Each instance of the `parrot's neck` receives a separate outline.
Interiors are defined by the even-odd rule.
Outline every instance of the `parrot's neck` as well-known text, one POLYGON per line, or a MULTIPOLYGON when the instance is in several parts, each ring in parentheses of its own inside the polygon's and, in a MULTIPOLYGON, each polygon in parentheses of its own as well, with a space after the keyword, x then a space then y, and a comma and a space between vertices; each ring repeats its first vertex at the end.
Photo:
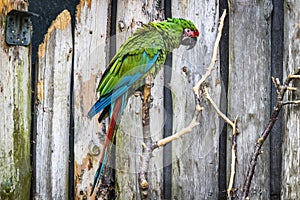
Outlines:
POLYGON ((167 24, 163 22, 159 23, 156 23, 154 26, 159 33, 161 34, 164 39, 165 48, 166 52, 171 52, 175 49, 179 47, 182 39, 182 32, 180 31, 178 31, 178 27, 173 27, 175 26, 171 24, 167 24))

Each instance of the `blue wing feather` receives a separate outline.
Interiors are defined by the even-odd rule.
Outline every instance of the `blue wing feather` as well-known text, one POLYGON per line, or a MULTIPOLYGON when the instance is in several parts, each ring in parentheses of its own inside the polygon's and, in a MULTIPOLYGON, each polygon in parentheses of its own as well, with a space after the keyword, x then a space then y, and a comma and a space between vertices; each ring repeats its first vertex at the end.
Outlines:
POLYGON ((104 96, 99 98, 99 99, 93 106, 90 110, 87 117, 91 118, 105 108, 118 99, 118 98, 126 93, 132 85, 146 73, 148 72, 155 63, 160 53, 159 51, 151 60, 149 57, 146 52, 144 52, 142 58, 142 62, 144 66, 137 66, 142 70, 139 70, 134 74, 129 73, 121 78, 115 89, 108 94, 104 96))

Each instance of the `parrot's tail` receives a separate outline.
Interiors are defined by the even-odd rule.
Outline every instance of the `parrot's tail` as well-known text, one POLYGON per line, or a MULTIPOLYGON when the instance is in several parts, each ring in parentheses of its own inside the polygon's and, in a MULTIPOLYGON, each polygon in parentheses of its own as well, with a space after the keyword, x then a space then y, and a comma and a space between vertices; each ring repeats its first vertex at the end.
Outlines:
POLYGON ((111 96, 109 95, 105 95, 107 96, 100 97, 100 98, 92 107, 89 111, 88 113, 88 117, 91 118, 102 110, 110 106, 111 102, 111 96))
POLYGON ((116 125, 118 120, 119 115, 121 114, 120 112, 122 105, 122 98, 119 98, 115 103, 112 115, 108 128, 102 150, 100 155, 99 166, 96 173, 94 177, 94 181, 92 187, 90 195, 92 195, 95 188, 99 184, 101 177, 107 158, 108 150, 108 146, 113 137, 115 130, 116 125))

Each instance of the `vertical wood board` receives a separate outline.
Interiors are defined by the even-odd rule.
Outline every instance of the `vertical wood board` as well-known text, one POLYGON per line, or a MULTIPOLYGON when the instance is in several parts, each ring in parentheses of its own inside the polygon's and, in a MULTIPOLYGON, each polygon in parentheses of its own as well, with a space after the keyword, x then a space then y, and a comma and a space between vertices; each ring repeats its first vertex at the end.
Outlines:
MULTIPOLYGON (((229 73, 228 106, 228 112, 231 119, 238 116, 238 126, 240 133, 237 138, 237 161, 235 181, 234 187, 239 189, 237 192, 238 198, 241 198, 241 189, 242 189, 250 159, 254 150, 254 146, 256 142, 268 121, 270 113, 270 85, 271 81, 270 72, 270 18, 272 10, 272 2, 268 0, 262 1, 236 1, 231 3, 229 9, 229 73)), ((269 199, 269 153, 270 155, 268 139, 262 149, 263 153, 259 156, 251 186, 249 197, 255 199, 269 199)), ((227 156, 230 155, 231 143, 229 142, 227 156)), ((231 162, 228 159, 228 170, 231 162)), ((229 134, 229 141, 232 140, 229 134)))
POLYGON ((28 4, 27 2, 15 0, 16 1, 0 1, 0 58, 1 56, 0 65, 0 128, 1 126, 0 136, 0 199, 29 199, 30 193, 31 177, 30 154, 30 135, 31 113, 31 80, 30 76, 31 72, 31 64, 30 47, 14 46, 8 46, 5 41, 6 14, 13 9, 27 10, 28 4))
POLYGON ((48 32, 45 36, 44 41, 39 47, 39 52, 37 65, 36 99, 35 112, 36 116, 35 123, 36 124, 35 131, 36 136, 35 145, 35 176, 36 174, 35 186, 36 190, 34 194, 34 199, 68 199, 69 147, 70 115, 70 111, 71 107, 70 102, 71 75, 72 61, 72 52, 73 50, 72 43, 71 20, 70 13, 65 9, 52 23, 48 30, 48 32))
MULTIPOLYGON (((140 171, 140 163, 143 139, 142 114, 141 107, 142 109, 141 96, 130 98, 124 113, 121 119, 120 127, 116 137, 117 137, 116 163, 116 178, 118 194, 118 199, 140 199, 139 189, 138 174, 140 171)), ((117 15, 116 17, 117 33, 115 37, 117 49, 118 49, 123 42, 135 32, 137 28, 141 27, 142 25, 151 21, 159 21, 163 19, 163 14, 159 5, 162 1, 150 1, 146 2, 142 1, 130 1, 117 1, 117 15)), ((163 122, 163 74, 161 71, 156 77, 154 81, 154 87, 151 88, 151 94, 153 98, 152 108, 150 108, 150 131, 152 140, 155 141, 162 138, 163 122)), ((149 198, 160 199, 161 197, 162 185, 162 149, 154 151, 148 168, 149 198)))
MULTIPOLYGON (((90 120, 87 116, 88 111, 97 100, 98 96, 96 89, 102 73, 107 65, 107 60, 109 56, 109 45, 106 40, 108 39, 109 25, 110 16, 109 9, 109 1, 91 1, 81 0, 79 5, 77 7, 77 11, 75 28, 74 61, 74 79, 73 98, 74 120, 74 155, 75 191, 75 199, 84 199, 89 198, 92 183, 94 179, 94 175, 99 165, 98 155, 99 156, 105 136, 105 131, 102 130, 104 124, 99 124, 96 116, 90 120)), ((93 195, 91 198, 95 198, 95 191, 93 195)))
MULTIPOLYGON (((300 118, 299 114, 300 110, 299 106, 292 105, 284 107, 283 112, 283 146, 282 150, 283 154, 282 167, 282 180, 281 199, 300 199, 300 188, 299 184, 300 178, 300 148, 299 150, 300 142, 300 118)), ((295 71, 300 69, 299 62, 300 64, 300 28, 299 24, 300 16, 299 12, 300 6, 300 2, 295 0, 291 1, 285 1, 284 22, 284 33, 285 37, 284 46, 284 63, 283 67, 284 75, 284 80, 290 73, 294 73, 295 71)), ((300 95, 299 91, 292 92, 288 91, 287 92, 285 100, 291 101, 300 99, 300 95)), ((300 88, 299 79, 294 80, 292 86, 300 88)))
MULTIPOLYGON (((179 17, 186 18, 194 22, 200 33, 197 45, 188 52, 184 46, 173 52, 173 67, 171 86, 173 94, 173 133, 177 132, 186 127, 191 121, 194 116, 195 104, 195 99, 192 88, 199 80, 209 66, 211 60, 214 43, 216 38, 219 15, 218 1, 210 1, 203 2, 192 1, 188 2, 184 1, 180 2, 172 1, 172 17, 179 17)), ((216 113, 208 102, 202 101, 201 103, 204 108, 199 119, 200 125, 191 132, 178 140, 172 142, 173 150, 173 165, 172 198, 177 199, 217 199, 218 195, 218 144, 220 121, 216 113)), ((216 68, 207 81, 210 94, 218 106, 220 99, 220 93, 222 86, 220 80, 219 63, 217 62, 215 66, 216 68)))

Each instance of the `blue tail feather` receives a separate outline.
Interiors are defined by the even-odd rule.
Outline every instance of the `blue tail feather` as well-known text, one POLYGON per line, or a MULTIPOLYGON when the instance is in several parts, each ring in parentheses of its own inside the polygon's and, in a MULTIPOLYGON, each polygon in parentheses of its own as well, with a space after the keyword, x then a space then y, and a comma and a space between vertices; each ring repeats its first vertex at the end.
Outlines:
POLYGON ((94 176, 93 186, 92 184, 92 186, 90 195, 92 195, 95 188, 99 183, 100 182, 102 173, 105 166, 107 155, 107 150, 106 148, 104 158, 102 163, 100 163, 98 168, 94 176))

